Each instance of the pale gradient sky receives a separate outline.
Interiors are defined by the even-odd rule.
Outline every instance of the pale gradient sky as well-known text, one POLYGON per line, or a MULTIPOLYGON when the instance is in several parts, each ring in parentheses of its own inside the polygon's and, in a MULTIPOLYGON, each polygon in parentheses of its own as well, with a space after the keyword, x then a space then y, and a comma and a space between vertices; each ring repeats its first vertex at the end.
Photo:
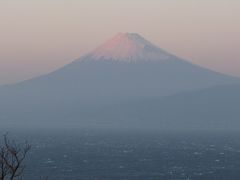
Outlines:
POLYGON ((166 50, 190 61, 218 71, 234 75, 240 76, 240 0, 0 0, 0 84, 12 83, 40 75, 51 71, 68 63, 93 49, 107 39, 119 32, 135 32, 140 34, 160 47, 166 50))

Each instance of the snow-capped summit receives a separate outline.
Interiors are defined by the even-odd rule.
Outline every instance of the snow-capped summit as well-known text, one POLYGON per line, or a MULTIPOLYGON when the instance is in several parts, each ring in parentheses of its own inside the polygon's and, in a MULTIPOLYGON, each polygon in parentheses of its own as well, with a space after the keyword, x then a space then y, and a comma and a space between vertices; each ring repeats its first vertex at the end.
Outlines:
POLYGON ((93 60, 102 60, 100 59, 109 60, 121 61, 132 62, 138 61, 159 60, 166 60, 172 56, 170 54, 159 48, 155 45, 148 41, 138 34, 134 33, 120 33, 115 36, 100 46, 92 52, 88 54, 88 57, 93 60))

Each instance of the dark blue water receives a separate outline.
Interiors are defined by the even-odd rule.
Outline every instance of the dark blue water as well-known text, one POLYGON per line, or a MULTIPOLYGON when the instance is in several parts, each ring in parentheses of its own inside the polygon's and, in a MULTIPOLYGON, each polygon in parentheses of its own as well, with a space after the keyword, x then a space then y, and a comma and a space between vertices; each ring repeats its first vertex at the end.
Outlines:
POLYGON ((204 132, 200 133, 177 133, 145 132, 117 131, 78 130, 40 131, 10 132, 11 137, 19 140, 26 139, 32 144, 32 149, 26 162, 25 180, 39 179, 40 176, 49 176, 49 180, 141 180, 231 180, 236 180, 240 179, 240 134, 234 133, 209 133, 204 132))

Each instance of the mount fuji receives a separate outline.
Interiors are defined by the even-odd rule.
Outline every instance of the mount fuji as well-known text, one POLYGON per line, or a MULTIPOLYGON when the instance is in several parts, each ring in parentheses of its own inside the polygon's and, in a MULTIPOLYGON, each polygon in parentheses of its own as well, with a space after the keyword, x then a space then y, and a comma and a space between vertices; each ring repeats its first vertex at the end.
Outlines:
POLYGON ((180 92, 191 91, 212 87, 218 85, 223 85, 239 83, 239 79, 210 70, 193 64, 163 50, 145 39, 141 36, 135 33, 120 33, 115 36, 91 52, 67 65, 53 72, 43 76, 0 88, 0 121, 18 121, 18 119, 24 119, 30 122, 36 119, 42 121, 80 121, 90 114, 93 115, 96 111, 101 113, 101 108, 115 104, 152 98, 158 98, 173 95, 180 92))

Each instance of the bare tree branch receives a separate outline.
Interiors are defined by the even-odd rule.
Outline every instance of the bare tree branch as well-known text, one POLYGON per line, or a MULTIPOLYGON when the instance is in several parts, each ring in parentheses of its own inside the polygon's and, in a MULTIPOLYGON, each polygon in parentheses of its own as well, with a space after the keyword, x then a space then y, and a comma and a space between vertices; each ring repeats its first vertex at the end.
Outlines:
POLYGON ((7 134, 5 134, 3 138, 3 142, 4 143, 0 144, 0 180, 13 180, 17 178, 20 178, 23 174, 23 172, 25 168, 25 166, 23 162, 25 159, 27 154, 31 148, 31 146, 26 142, 23 144, 18 144, 14 141, 13 140, 11 141, 9 140, 7 134))

